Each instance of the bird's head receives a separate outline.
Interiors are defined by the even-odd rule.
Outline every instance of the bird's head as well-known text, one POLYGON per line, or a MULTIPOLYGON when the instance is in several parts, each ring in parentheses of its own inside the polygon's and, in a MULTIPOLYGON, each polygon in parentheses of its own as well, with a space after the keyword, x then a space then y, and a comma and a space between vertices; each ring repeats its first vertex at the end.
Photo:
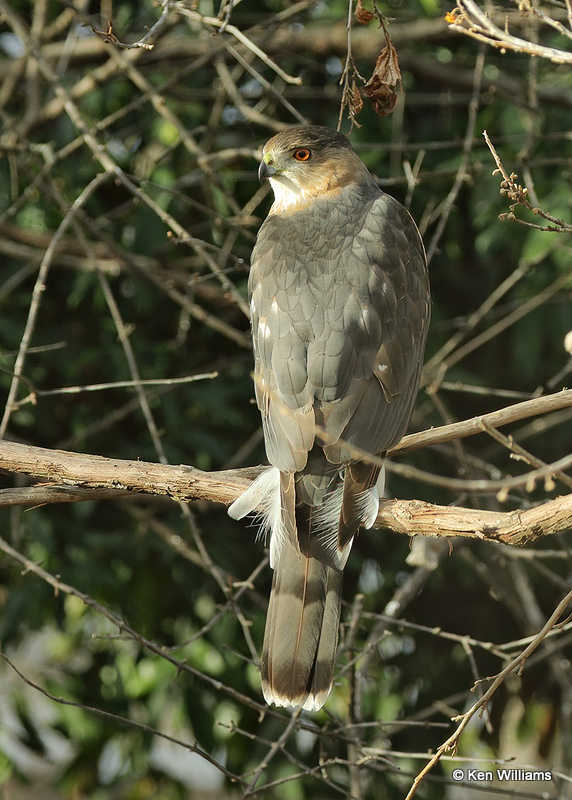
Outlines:
POLYGON ((363 175, 369 175, 365 166, 356 154, 345 136, 331 129, 320 126, 306 126, 287 130, 272 137, 265 145, 262 152, 262 159, 258 174, 261 181, 269 180, 275 195, 275 201, 270 213, 294 212, 306 207, 311 200, 321 196, 339 193, 349 182, 359 182, 363 175))

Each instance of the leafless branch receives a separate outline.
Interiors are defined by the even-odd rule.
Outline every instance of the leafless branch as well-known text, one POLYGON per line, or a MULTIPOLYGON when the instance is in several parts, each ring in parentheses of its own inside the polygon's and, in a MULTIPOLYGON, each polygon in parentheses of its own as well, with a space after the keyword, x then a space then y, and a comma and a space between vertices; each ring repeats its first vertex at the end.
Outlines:
POLYGON ((435 754, 416 777, 412 786, 404 800, 411 800, 428 772, 437 764, 442 756, 446 753, 455 751, 462 733, 471 720, 478 712, 483 710, 493 695, 502 684, 507 676, 523 666, 527 659, 542 643, 550 631, 554 629, 572 601, 572 591, 565 595, 531 643, 502 670, 495 677, 485 679, 492 682, 489 687, 467 712, 452 719, 460 723, 448 739, 440 745, 435 754))
POLYGON ((572 232, 572 224, 552 215, 530 202, 528 189, 517 183, 518 175, 514 172, 509 175, 505 169, 486 131, 484 131, 483 135, 497 166, 493 173, 495 175, 500 173, 503 178, 500 191, 501 195, 508 197, 512 204, 508 213, 501 214, 499 218, 515 221, 519 223, 545 232, 566 233, 572 232), (540 225, 518 218, 513 211, 518 205, 537 216, 552 224, 549 225, 540 225))
MULTIPOLYGON (((547 59, 558 64, 572 64, 572 54, 567 51, 535 43, 525 39, 510 34, 507 29, 500 28, 485 11, 480 8, 474 0, 460 0, 455 10, 449 13, 447 17, 450 29, 500 49, 501 53, 511 50, 518 53, 522 53, 547 59)), ((525 9, 531 10, 532 6, 528 2, 520 5, 525 9)), ((542 22, 546 22, 546 18, 542 18, 542 22)))
MULTIPOLYGON (((205 500, 230 504, 244 491, 253 475, 253 470, 237 470, 209 473, 191 467, 154 464, 140 461, 128 461, 50 450, 4 441, 0 445, 0 467, 6 471, 25 474, 48 480, 56 486, 39 487, 37 499, 29 488, 17 496, 18 490, 8 490, 6 505, 16 505, 18 496, 21 505, 35 505, 46 502, 69 502, 87 498, 84 494, 78 495, 75 489, 94 489, 93 500, 101 491, 106 499, 111 491, 160 495, 182 502, 205 500), (62 485, 76 487, 67 497, 62 485)), ((478 539, 522 546, 542 537, 567 530, 572 523, 572 495, 567 495, 523 511, 495 512, 433 505, 419 501, 392 500, 382 503, 376 526, 410 536, 472 536, 478 539)), ((539 472, 550 475, 557 469, 554 465, 539 472)))
MULTIPOLYGON (((193 735, 153 717, 153 704, 164 688, 212 703, 213 740, 246 744, 247 758, 222 763, 217 749, 194 751, 232 785, 263 800, 291 781, 298 791, 343 798, 369 796, 374 780, 412 784, 412 760, 431 761, 416 736, 431 737, 432 753, 453 731, 449 719, 476 707, 470 686, 485 694, 499 674, 532 644, 569 585, 571 507, 568 432, 572 419, 572 390, 560 390, 571 368, 566 240, 549 233, 570 231, 570 223, 541 209, 568 195, 553 175, 570 172, 569 129, 558 124, 572 105, 569 84, 540 58, 512 58, 514 51, 554 58, 571 38, 571 0, 495 8, 464 0, 451 18, 409 18, 396 5, 386 27, 376 0, 357 4, 362 24, 350 24, 356 3, 339 10, 307 0, 277 6, 222 0, 207 12, 194 0, 140 4, 124 31, 118 4, 104 0, 97 23, 81 3, 0 3, 5 29, 0 60, 0 224, 3 418, 0 448, 3 574, 29 598, 36 590, 47 600, 45 629, 20 614, 17 634, 3 638, 10 615, 3 612, 1 676, 26 701, 49 703, 55 719, 68 703, 146 738, 160 736, 185 752, 197 744, 193 735), (312 716, 266 708, 259 693, 257 667, 270 571, 256 534, 225 519, 224 510, 263 468, 233 469, 262 458, 257 414, 250 408, 247 260, 269 199, 255 181, 255 164, 263 139, 296 123, 335 124, 342 86, 350 105, 390 37, 400 61, 388 49, 378 65, 378 79, 402 75, 408 93, 378 129, 365 114, 354 144, 382 186, 410 207, 433 254, 434 325, 411 433, 387 457, 390 491, 429 500, 384 500, 375 525, 412 538, 411 542, 388 535, 361 535, 348 571, 336 686, 324 711, 312 716), (166 554, 178 568, 166 579, 176 587, 179 572, 195 575, 182 608, 158 622, 147 638, 129 623, 132 596, 115 565, 96 562, 115 594, 104 602, 87 588, 92 576, 77 567, 95 530, 109 550, 142 543, 141 551, 166 554), (97 698, 98 650, 111 666, 157 664, 182 677, 157 686, 157 694, 119 711, 97 698), (54 631, 54 610, 63 611, 57 636, 68 636, 69 607, 85 614, 67 645, 94 663, 86 705, 66 682, 82 673, 47 650, 42 663, 25 664, 25 642, 54 631), (430 652, 444 648, 457 689, 444 697, 429 668, 419 689, 414 678, 425 638, 430 652), (512 384, 512 338, 528 337, 549 355, 549 365, 512 384), (487 161, 491 152, 506 196, 523 227, 494 226, 487 161), (531 258, 515 241, 529 235, 550 244, 531 258), (483 617, 471 615, 464 570, 470 573, 483 617), (219 472, 163 463, 170 460, 222 465, 219 472), (499 608, 506 617, 504 627, 480 633, 499 608), (508 241, 518 260, 486 254, 508 241), (129 455, 131 460, 87 455, 91 451, 129 455), (121 535, 113 537, 108 520, 120 516, 121 535), (457 602, 470 613, 448 617, 457 602), (209 651, 219 665, 211 670, 203 655, 209 651), (485 118, 491 135, 488 144, 480 134, 485 118), (229 561, 246 541, 239 565, 229 561), (552 330, 535 332, 549 316, 552 330), (477 39, 477 48, 450 31, 477 39)), ((555 731, 550 753, 563 779, 572 768, 569 656, 572 627, 560 618, 527 661, 526 700, 543 692, 555 731)), ((508 721, 500 692, 489 702, 494 733, 502 741, 508 721)), ((442 746, 440 758, 467 764, 471 755, 457 729, 458 756, 442 746)), ((9 610, 17 591, 1 597, 9 610)), ((491 764, 514 757, 505 750, 491 764)))

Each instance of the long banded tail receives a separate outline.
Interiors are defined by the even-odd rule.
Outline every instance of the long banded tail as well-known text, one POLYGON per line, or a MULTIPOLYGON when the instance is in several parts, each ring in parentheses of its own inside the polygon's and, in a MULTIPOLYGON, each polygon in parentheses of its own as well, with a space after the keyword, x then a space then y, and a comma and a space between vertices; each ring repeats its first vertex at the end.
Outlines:
POLYGON ((304 709, 314 711, 322 707, 331 689, 337 648, 341 603, 342 571, 303 554, 288 542, 282 549, 274 575, 267 617, 261 663, 262 689, 266 701, 281 706, 300 706, 304 709))
POLYGON ((297 476, 292 473, 281 473, 274 468, 263 472, 229 509, 231 517, 240 518, 254 511, 262 517, 262 530, 270 532, 270 558, 274 573, 266 623, 261 662, 262 689, 266 701, 275 705, 315 711, 322 707, 331 689, 337 649, 340 617, 343 568, 359 525, 371 526, 377 515, 378 500, 377 471, 347 470, 344 482, 341 473, 322 494, 319 506, 309 505, 308 484, 298 490, 307 499, 297 506, 297 476))

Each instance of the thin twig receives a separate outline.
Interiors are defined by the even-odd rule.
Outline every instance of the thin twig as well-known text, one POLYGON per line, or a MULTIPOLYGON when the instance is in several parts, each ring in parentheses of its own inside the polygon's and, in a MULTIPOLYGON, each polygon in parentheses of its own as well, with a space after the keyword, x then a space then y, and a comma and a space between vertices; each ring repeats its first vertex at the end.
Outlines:
POLYGON ((440 745, 435 754, 416 777, 412 786, 405 799, 410 800, 416 793, 421 783, 427 774, 445 753, 456 750, 460 736, 475 714, 485 707, 490 699, 508 675, 515 671, 518 667, 523 667, 529 655, 533 653, 543 641, 547 635, 556 625, 561 616, 565 613, 572 599, 572 590, 565 595, 531 643, 502 670, 493 678, 488 678, 493 681, 490 686, 468 711, 461 715, 452 718, 452 721, 459 722, 458 726, 448 739, 440 745))
POLYGON ((40 305, 45 293, 47 278, 59 239, 61 238, 82 206, 99 186, 108 179, 108 175, 102 172, 89 182, 72 204, 54 234, 46 251, 39 269, 32 296, 31 302, 25 327, 13 372, 13 376, 0 425, 0 440, 5 436, 22 374, 28 350, 35 327, 40 305))
POLYGON ((537 206, 532 205, 528 198, 528 189, 515 182, 518 176, 514 173, 508 174, 503 165, 488 135, 487 131, 483 131, 483 135, 497 166, 493 174, 501 173, 503 177, 501 184, 501 195, 507 196, 513 203, 509 212, 500 215, 499 219, 509 219, 528 226, 543 231, 557 233, 567 233, 572 232, 572 225, 564 220, 554 216, 537 206), (520 219, 514 215, 514 210, 517 204, 552 224, 543 226, 520 219))
POLYGON ((125 717, 102 709, 66 699, 60 696, 54 695, 22 673, 5 653, 0 650, 0 656, 23 682, 50 700, 59 704, 80 709, 91 714, 97 715, 137 730, 162 738, 179 746, 188 751, 198 755, 234 782, 235 781, 246 787, 246 782, 237 775, 228 770, 223 764, 212 756, 196 742, 190 742, 179 739, 151 726, 131 718, 125 717))

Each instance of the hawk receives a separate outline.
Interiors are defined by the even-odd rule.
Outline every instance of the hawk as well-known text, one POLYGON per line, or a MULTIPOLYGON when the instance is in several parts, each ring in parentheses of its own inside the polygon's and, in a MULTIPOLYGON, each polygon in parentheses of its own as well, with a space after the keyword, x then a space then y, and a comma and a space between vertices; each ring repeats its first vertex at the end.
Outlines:
POLYGON ((379 187, 344 135, 323 126, 293 127, 271 138, 264 147, 258 177, 271 183, 275 200, 258 234, 251 261, 249 287, 254 358, 255 394, 262 418, 265 446, 270 465, 228 510, 235 519, 256 511, 270 535, 270 562, 274 571, 261 660, 262 690, 267 703, 313 710, 321 709, 331 689, 338 640, 343 570, 358 528, 374 526, 383 489, 383 456, 404 435, 417 393, 430 312, 426 258, 420 234, 407 210, 379 187))

